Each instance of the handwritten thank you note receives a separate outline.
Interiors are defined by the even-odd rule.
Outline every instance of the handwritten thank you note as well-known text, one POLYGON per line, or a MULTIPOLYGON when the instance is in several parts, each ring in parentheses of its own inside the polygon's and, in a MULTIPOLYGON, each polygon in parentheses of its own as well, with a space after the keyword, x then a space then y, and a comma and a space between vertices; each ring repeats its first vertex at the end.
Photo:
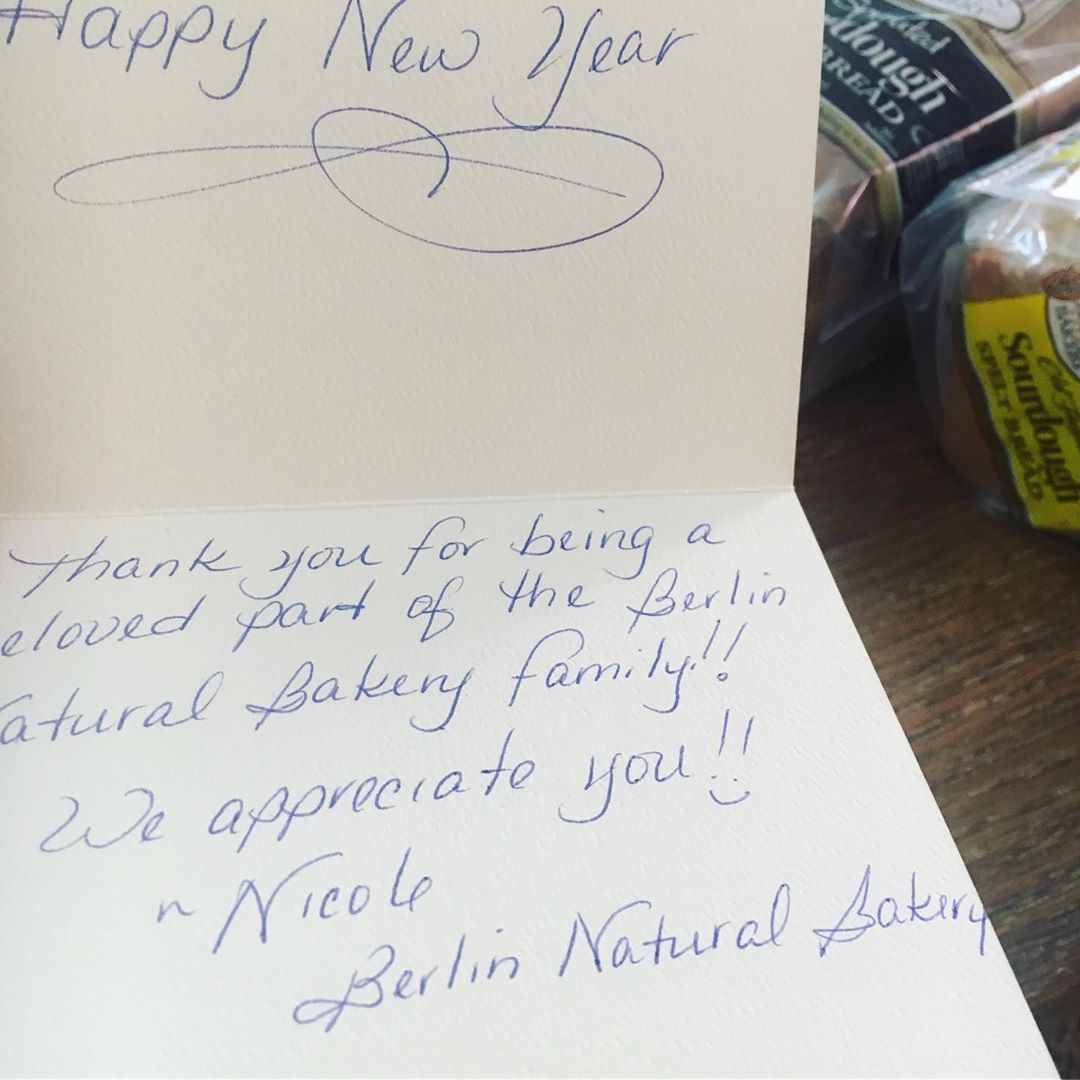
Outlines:
POLYGON ((843 626, 844 613, 791 495, 496 504, 83 523, 29 522, 14 527, 2 577, 0 756, 8 806, 0 903, 11 982, 4 1058, 14 1070, 333 1072, 362 1055, 364 1072, 845 1071, 883 1059, 916 1071, 1042 1067, 1037 1042, 996 939, 892 715, 862 657, 821 629, 843 626), (1025 1019, 1024 1038, 1003 1048, 984 1041, 1025 1019))
POLYGON ((621 0, 606 4, 453 0, 157 1, 17 0, 0 8, 0 88, 4 92, 0 388, 0 1073, 35 1075, 1050 1075, 1050 1062, 990 923, 839 598, 791 488, 822 11, 807 0, 621 0))

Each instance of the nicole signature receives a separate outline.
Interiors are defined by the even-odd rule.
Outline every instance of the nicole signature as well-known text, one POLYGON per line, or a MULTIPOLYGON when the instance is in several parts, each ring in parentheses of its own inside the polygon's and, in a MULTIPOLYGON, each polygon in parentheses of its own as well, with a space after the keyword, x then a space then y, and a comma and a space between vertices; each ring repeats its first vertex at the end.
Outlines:
POLYGON ((206 195, 220 190, 315 170, 350 208, 401 236, 443 249, 480 254, 525 254, 582 244, 616 232, 642 215, 658 197, 665 181, 664 164, 651 148, 627 136, 592 128, 549 125, 534 129, 508 124, 438 132, 407 116, 377 108, 353 107, 328 110, 313 123, 308 142, 208 146, 144 152, 87 163, 65 173, 53 184, 56 195, 69 203, 93 206, 128 206, 206 195), (196 166, 195 182, 160 181, 162 159, 181 159, 186 167, 196 166), (225 158, 241 164, 259 154, 262 167, 253 168, 249 160, 237 175, 224 179, 211 177, 225 158))

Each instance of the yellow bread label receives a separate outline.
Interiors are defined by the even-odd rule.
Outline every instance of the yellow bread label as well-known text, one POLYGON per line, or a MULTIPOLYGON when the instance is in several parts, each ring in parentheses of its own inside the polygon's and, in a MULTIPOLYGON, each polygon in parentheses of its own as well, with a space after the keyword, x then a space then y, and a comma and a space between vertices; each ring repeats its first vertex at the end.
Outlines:
POLYGON ((1067 144, 1058 149, 1052 157, 1050 162, 1064 164, 1069 164, 1080 163, 1080 138, 1067 144))
POLYGON ((966 304, 964 308, 968 356, 986 397, 990 420, 1006 452, 1017 492, 1034 527, 1054 531, 1080 531, 1080 301, 1055 299, 1041 294, 966 304))

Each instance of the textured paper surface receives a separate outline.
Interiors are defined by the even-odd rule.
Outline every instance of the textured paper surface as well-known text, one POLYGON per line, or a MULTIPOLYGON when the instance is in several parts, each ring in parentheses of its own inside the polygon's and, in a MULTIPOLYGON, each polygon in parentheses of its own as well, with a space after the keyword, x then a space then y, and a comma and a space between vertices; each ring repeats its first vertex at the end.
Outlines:
POLYGON ((122 1075, 595 1074, 1050 1074, 1048 1058, 974 890, 843 608, 791 490, 821 8, 801 0, 543 5, 326 2, 105 8, 73 1, 55 13, 15 4, 0 13, 0 84, 5 96, 0 339, 0 852, 0 1073, 122 1075), (355 509, 105 516, 113 511, 366 502, 355 509), (583 492, 775 489, 729 494, 566 500, 583 492))
POLYGON ((59 41, 54 21, 0 19, 0 88, 4 97, 0 365, 0 509, 12 512, 218 506, 786 485, 790 483, 812 166, 820 5, 793 0, 763 4, 621 0, 591 21, 595 5, 412 0, 392 10, 387 0, 264 0, 214 9, 214 29, 197 45, 209 19, 182 5, 155 19, 156 3, 124 3, 111 46, 112 15, 75 0, 59 41), (541 247, 607 230, 636 213, 631 223, 588 242, 526 254, 466 254, 414 240, 372 219, 439 243, 486 248, 541 247), (421 63, 464 64, 475 48, 477 58, 460 72, 393 70, 421 63), (248 40, 265 16, 241 87, 225 101, 213 100, 241 81, 248 40), (125 205, 75 205, 141 200, 227 183, 188 197, 125 205), (438 143, 424 134, 503 127, 438 143), (359 15, 363 11, 372 63, 368 71, 359 15), (255 182, 231 182, 280 170, 294 171, 255 182), (271 143, 286 149, 214 150, 271 143), (133 56, 131 41, 152 20, 133 56))
POLYGON ((956 850, 850 623, 793 495, 789 494, 502 504, 18 524, 7 527, 2 582, 0 749, 4 1004, 0 1072, 123 1075, 1053 1075, 1044 1047, 956 850))

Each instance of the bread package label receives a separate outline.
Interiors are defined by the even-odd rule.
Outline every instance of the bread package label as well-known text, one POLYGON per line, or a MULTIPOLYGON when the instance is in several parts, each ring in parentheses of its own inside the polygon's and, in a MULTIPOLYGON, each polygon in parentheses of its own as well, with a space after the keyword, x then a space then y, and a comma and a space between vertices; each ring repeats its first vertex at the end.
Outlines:
POLYGON ((1080 532, 1080 275, 1061 273, 1060 279, 1046 280, 1045 291, 1029 295, 968 303, 963 305, 968 357, 985 395, 989 419, 1006 455, 1017 493, 1033 526, 1049 531, 1080 532))
POLYGON ((1004 46, 1013 27, 1030 32, 1030 21, 1044 20, 1065 5, 1063 0, 1041 0, 1020 11, 1019 24, 1002 3, 919 3, 914 0, 826 0, 822 80, 821 131, 845 148, 874 179, 884 227, 895 235, 903 221, 918 212, 952 179, 974 167, 1001 157, 1029 138, 1030 111, 1018 106, 1031 88, 1009 61, 1004 46), (957 132, 971 132, 960 154, 952 140, 957 132), (952 146, 950 153, 928 152, 933 146, 952 146))

